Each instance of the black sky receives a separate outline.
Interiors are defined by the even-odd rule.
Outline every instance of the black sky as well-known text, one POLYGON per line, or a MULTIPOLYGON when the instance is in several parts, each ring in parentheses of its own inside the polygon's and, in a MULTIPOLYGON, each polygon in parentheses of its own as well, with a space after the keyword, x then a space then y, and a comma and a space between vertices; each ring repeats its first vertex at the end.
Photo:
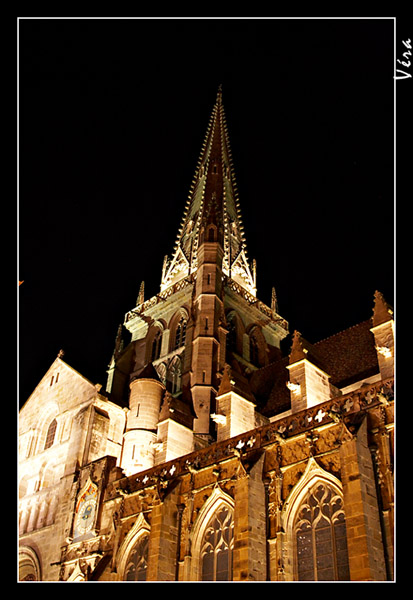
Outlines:
POLYGON ((393 19, 247 20, 20 19, 19 28, 19 279, 25 282, 19 287, 19 365, 21 402, 32 392, 62 347, 67 362, 91 380, 104 384, 118 324, 135 304, 141 280, 145 280, 147 298, 159 292, 163 256, 171 253, 219 84, 223 84, 223 96, 249 256, 257 260, 258 298, 269 304, 273 285, 277 291, 280 314, 313 343, 370 317, 376 288, 393 304, 394 154, 393 19))

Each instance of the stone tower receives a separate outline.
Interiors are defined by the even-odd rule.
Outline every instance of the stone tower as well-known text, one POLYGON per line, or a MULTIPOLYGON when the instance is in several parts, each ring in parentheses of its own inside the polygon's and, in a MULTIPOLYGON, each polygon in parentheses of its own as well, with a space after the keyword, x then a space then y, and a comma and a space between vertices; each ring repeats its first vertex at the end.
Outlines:
MULTIPOLYGON (((145 301, 143 292, 138 295, 137 306, 125 315, 124 326, 132 335, 131 343, 121 351, 115 351, 110 366, 107 389, 114 401, 119 401, 129 393, 127 426, 122 466, 127 471, 137 471, 155 464, 174 444, 178 455, 215 440, 224 419, 232 417, 219 412, 216 401, 225 365, 247 384, 247 379, 254 371, 268 364, 279 351, 280 341, 288 334, 288 324, 277 314, 274 302, 269 307, 257 298, 255 261, 249 262, 222 98, 221 86, 218 91, 172 254, 164 259, 159 294, 145 301), (160 418, 168 416, 167 430, 160 418), (137 446, 144 445, 145 460, 137 446), (150 413, 151 419, 143 418, 150 413), (166 413, 165 402, 169 407, 166 413)), ((255 426, 254 404, 245 425, 247 429, 255 426)), ((230 405, 232 412, 243 410, 232 394, 230 405)), ((244 397, 250 394, 244 385, 244 397)), ((243 422, 233 415, 232 421, 243 422)))
POLYGON ((282 356, 279 343, 287 333, 287 324, 278 314, 277 296, 273 288, 270 307, 257 299, 255 262, 248 261, 220 88, 214 106, 173 253, 164 260, 159 294, 145 300, 145 284, 141 282, 136 303, 119 327, 104 391, 64 362, 61 351, 19 413, 19 580, 30 581, 382 581, 393 579, 394 518, 394 312, 380 292, 375 293, 373 317, 313 344, 295 330, 289 354, 282 356), (132 334, 128 344, 124 338, 125 328, 132 334))

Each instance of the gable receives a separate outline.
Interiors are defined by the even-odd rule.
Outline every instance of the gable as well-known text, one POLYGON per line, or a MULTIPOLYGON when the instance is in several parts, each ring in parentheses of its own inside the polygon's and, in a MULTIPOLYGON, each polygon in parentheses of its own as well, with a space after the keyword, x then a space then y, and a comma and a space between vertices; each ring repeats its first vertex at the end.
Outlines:
POLYGON ((96 387, 89 381, 69 365, 59 358, 56 358, 33 392, 22 407, 19 414, 19 433, 20 435, 29 429, 36 426, 42 413, 51 411, 57 415, 94 398, 97 393, 96 387))

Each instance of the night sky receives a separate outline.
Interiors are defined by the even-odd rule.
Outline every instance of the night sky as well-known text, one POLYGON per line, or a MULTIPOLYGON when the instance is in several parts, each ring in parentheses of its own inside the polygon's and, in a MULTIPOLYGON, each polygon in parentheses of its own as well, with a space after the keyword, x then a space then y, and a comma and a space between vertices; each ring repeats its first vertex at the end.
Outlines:
MULTIPOLYGON (((24 402, 63 348, 65 361, 93 382, 104 384, 118 326, 135 303, 141 281, 145 280, 145 299, 159 293, 163 256, 171 254, 219 84, 223 85, 223 97, 249 257, 257 259, 257 297, 270 305, 272 285, 276 288, 281 316, 313 343, 371 317, 375 289, 382 291, 391 305, 394 301, 394 57, 393 20, 309 20, 141 19, 19 20, 19 212, 18 276, 20 280, 18 313, 20 402, 24 402)), ((289 352, 291 336, 282 348, 289 352)))

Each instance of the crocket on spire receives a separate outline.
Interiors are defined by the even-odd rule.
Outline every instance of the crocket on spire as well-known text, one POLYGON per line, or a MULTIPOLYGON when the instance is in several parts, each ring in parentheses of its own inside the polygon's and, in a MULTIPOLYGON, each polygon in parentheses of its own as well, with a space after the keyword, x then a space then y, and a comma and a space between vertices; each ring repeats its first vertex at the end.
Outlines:
POLYGON ((255 277, 248 262, 246 246, 230 146, 222 97, 222 88, 220 84, 188 197, 173 254, 167 261, 162 275, 161 291, 197 270, 197 252, 204 233, 209 224, 213 224, 217 230, 218 238, 224 249, 223 268, 224 274, 233 279, 250 293, 256 295, 255 277))

